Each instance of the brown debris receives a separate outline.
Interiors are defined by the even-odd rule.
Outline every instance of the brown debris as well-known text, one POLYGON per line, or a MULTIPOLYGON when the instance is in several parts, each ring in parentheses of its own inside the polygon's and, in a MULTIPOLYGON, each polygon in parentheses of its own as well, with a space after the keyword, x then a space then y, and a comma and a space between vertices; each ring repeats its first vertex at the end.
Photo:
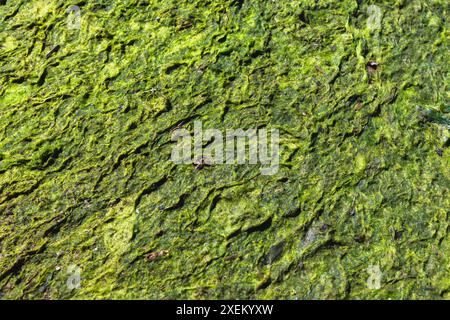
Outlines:
POLYGON ((147 255, 147 259, 150 261, 153 261, 160 257, 161 257, 165 256, 169 254, 169 251, 167 250, 159 250, 161 251, 153 252, 152 252, 147 255))
POLYGON ((206 157, 201 157, 193 162, 194 165, 196 170, 200 170, 204 168, 206 166, 212 166, 213 164, 213 160, 206 157))
POLYGON ((377 71, 379 64, 377 62, 373 61, 369 61, 366 65, 366 70, 370 73, 375 73, 377 71))

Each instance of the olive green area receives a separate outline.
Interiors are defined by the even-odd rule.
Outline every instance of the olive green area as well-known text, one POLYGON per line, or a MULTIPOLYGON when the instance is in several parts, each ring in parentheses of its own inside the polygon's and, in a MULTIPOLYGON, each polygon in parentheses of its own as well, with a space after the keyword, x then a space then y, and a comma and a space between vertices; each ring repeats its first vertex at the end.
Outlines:
POLYGON ((450 132, 448 0, 388 0, 382 1, 330 0, 119 1, 2 0, 0 6, 0 296, 4 299, 116 299, 215 298, 335 299, 388 298, 405 299, 450 298, 450 132), (280 130, 280 170, 276 175, 262 176, 259 165, 212 165, 199 170, 192 165, 177 165, 170 161, 172 148, 171 131, 180 125, 191 131, 197 119, 205 129, 264 128, 280 130), (381 9, 381 24, 378 29, 368 25, 368 7, 373 3, 381 9), (66 286, 75 265, 81 269, 80 288, 66 286), (68 14, 69 5, 78 5, 81 15, 79 27, 73 25, 74 13, 68 14))

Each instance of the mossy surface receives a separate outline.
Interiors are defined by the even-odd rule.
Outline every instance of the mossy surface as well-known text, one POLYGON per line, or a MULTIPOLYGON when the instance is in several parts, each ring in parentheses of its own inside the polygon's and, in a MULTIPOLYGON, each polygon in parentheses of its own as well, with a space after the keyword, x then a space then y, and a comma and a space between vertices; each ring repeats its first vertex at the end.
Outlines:
POLYGON ((77 1, 82 20, 78 28, 68 28, 68 2, 56 0, 0 0, 0 296, 5 299, 198 298, 352 299, 367 298, 449 298, 450 286, 450 156, 449 61, 448 0, 358 1, 354 0, 252 1, 77 1), (192 166, 171 163, 171 131, 181 123, 191 131, 195 120, 202 121, 205 128, 276 128, 280 130, 280 171, 273 176, 263 176, 256 165, 216 165, 197 170, 192 166), (382 11, 380 28, 368 28, 368 6, 375 3, 382 11), (67 288, 68 267, 75 265, 82 269, 80 288, 67 288), (378 271, 380 285, 370 286, 373 269, 378 271))

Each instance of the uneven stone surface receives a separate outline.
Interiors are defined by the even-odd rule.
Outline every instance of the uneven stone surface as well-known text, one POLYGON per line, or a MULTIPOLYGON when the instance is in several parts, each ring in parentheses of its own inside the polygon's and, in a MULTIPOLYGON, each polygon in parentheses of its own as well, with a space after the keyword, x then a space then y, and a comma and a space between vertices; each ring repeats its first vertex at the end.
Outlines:
POLYGON ((353 299, 364 298, 450 298, 450 238, 448 233, 450 206, 450 137, 448 0, 358 1, 354 0, 200 1, 86 1, 0 0, 0 295, 3 299, 199 298, 353 299), (195 120, 202 121, 205 128, 274 128, 280 131, 280 170, 276 175, 264 176, 256 165, 212 165, 197 171, 193 165, 175 165, 170 159, 172 147, 171 132, 177 125, 192 131, 195 120), (370 25, 372 3, 381 9, 380 26, 370 25), (67 283, 78 269, 81 282, 74 288, 67 283))

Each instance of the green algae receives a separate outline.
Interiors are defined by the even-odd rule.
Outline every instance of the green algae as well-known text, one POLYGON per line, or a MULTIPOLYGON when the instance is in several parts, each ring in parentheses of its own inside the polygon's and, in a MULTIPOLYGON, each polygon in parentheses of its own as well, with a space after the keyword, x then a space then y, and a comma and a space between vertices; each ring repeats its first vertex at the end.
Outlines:
POLYGON ((68 4, 62 1, 17 1, 0 5, 0 290, 2 298, 73 298, 274 298, 299 299, 418 298, 450 298, 449 248, 450 179, 448 65, 448 1, 224 1, 98 1, 94 4, 78 1, 81 17, 80 29, 67 29, 68 4), (194 120, 202 120, 204 128, 243 128, 268 127, 280 129, 280 171, 274 176, 261 176, 258 166, 212 166, 199 171, 188 165, 176 165, 169 161, 172 145, 170 132, 181 123, 190 131, 194 120), (382 10, 381 28, 368 28, 368 8, 373 3, 382 10), (68 268, 75 265, 81 268, 80 288, 67 288, 68 268), (382 273, 379 289, 367 285, 375 264, 382 273), (168 252, 151 261, 149 253, 168 252), (366 66, 371 60, 379 64, 375 71, 366 66))

